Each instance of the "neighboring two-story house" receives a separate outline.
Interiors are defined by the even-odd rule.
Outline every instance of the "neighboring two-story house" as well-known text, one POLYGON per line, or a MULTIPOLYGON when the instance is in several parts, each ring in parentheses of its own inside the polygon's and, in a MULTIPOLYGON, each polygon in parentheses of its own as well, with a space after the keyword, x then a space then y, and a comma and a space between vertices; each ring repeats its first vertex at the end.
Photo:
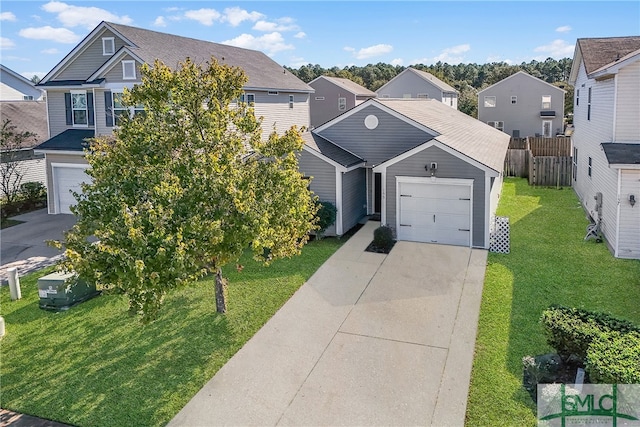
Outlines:
POLYGON ((577 39, 569 82, 574 88, 574 98, 573 169, 574 188, 582 204, 594 223, 599 222, 601 231, 614 257, 640 259, 640 36, 631 37, 591 38, 577 39))
POLYGON ((348 79, 328 76, 321 76, 308 83, 316 91, 310 100, 311 123, 311 127, 317 127, 358 105, 368 99, 377 97, 376 93, 348 79))
POLYGON ((524 72, 520 71, 478 92, 478 119, 516 138, 520 137, 535 136, 552 137, 563 132, 564 104, 565 91, 524 72))
POLYGON ((456 89, 427 72, 419 70, 409 67, 400 73, 376 91, 379 98, 401 98, 434 99, 443 103, 455 109, 458 109, 458 92, 456 89))
POLYGON ((21 75, 5 66, 0 63, 0 101, 38 101, 43 99, 44 95, 44 91, 36 87, 33 82, 21 75))
POLYGON ((140 68, 142 64, 152 64, 157 58, 169 66, 175 66, 188 57, 198 64, 215 57, 218 63, 241 67, 249 78, 244 87, 244 101, 253 103, 256 116, 263 117, 263 136, 267 137, 272 130, 282 133, 293 125, 309 127, 309 99, 314 90, 261 52, 106 22, 102 22, 93 30, 41 80, 39 86, 47 91, 49 138, 37 148, 46 158, 49 214, 70 213, 69 207, 76 202, 70 191, 78 191, 80 183, 88 179, 84 171, 88 166, 83 154, 86 138, 112 133, 113 128, 118 125, 118 115, 134 113, 123 109, 121 102, 122 90, 141 82, 140 68))

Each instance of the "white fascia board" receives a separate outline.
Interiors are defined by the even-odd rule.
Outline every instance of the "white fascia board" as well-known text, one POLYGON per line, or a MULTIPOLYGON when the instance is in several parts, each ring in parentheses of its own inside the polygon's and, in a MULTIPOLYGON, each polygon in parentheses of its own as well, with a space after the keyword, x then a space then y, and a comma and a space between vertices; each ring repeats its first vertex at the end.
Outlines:
POLYGON ((34 153, 39 154, 51 154, 75 155, 84 156, 84 151, 61 150, 56 150, 38 149, 34 149, 34 153))
POLYGON ((144 61, 140 57, 135 54, 127 47, 123 47, 117 52, 95 72, 87 79, 89 81, 94 80, 104 74, 110 71, 123 57, 126 54, 130 56, 139 63, 144 65, 144 61))
POLYGON ((260 91, 264 92, 271 91, 276 91, 286 93, 301 93, 308 94, 315 93, 315 90, 292 89, 290 88, 277 88, 259 87, 243 86, 243 90, 248 91, 260 91))
POLYGON ((582 62, 582 57, 578 42, 575 44, 574 52, 571 69, 569 74, 568 83, 574 87, 579 73, 579 69, 582 62))
POLYGON ((51 163, 52 168, 61 167, 66 168, 87 169, 91 167, 88 163, 84 164, 70 163, 61 163, 55 162, 57 163, 51 163))
POLYGON ((104 81, 103 83, 99 83, 91 84, 84 83, 81 85, 68 85, 50 86, 45 87, 48 91, 50 89, 63 90, 86 89, 95 88, 99 88, 104 86, 104 81))
POLYGON ((611 164, 608 166, 612 169, 627 170, 625 169, 634 170, 640 170, 640 164, 611 164))

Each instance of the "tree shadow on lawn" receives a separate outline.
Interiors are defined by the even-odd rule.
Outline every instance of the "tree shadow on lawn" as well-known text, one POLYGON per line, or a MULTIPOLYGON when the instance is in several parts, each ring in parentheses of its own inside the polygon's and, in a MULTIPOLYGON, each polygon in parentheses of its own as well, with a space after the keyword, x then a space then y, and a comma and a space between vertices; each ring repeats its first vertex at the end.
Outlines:
MULTIPOLYGON (((604 244, 584 240, 588 223, 586 216, 573 190, 569 188, 559 190, 550 188, 530 187, 525 180, 506 180, 515 184, 515 201, 520 204, 518 212, 511 221, 511 254, 491 254, 490 262, 501 265, 511 276, 511 283, 505 283, 505 308, 510 306, 506 369, 517 378, 523 378, 522 357, 528 355, 538 355, 554 351, 546 342, 539 320, 543 310, 554 304, 607 312, 640 325, 640 307, 637 303, 640 299, 640 261, 615 259, 604 244)), ((535 406, 523 387, 519 387, 511 398, 526 404, 535 411, 535 406)))

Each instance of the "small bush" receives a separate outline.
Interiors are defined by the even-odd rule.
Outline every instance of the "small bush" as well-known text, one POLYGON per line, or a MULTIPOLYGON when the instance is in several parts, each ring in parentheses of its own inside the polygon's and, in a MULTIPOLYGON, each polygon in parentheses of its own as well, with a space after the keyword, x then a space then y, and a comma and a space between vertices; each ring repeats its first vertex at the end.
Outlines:
POLYGON ((613 330, 612 332, 604 333, 594 338, 588 348, 586 358, 587 362, 586 369, 592 382, 596 383, 613 384, 636 384, 640 383, 640 333, 636 332, 621 333, 613 330))
POLYGON ((327 228, 334 224, 336 220, 337 210, 336 206, 332 203, 327 201, 319 201, 320 206, 317 213, 318 221, 318 228, 319 226, 318 234, 321 235, 325 232, 327 228))
POLYGON ((552 346, 565 361, 572 354, 584 361, 587 355, 588 348, 593 339, 605 332, 617 331, 623 333, 634 331, 640 333, 640 329, 628 321, 616 318, 607 314, 581 309, 558 306, 553 306, 543 312, 541 318, 548 344, 552 346))
POLYGON ((374 230, 373 244, 378 248, 390 251, 394 244, 393 233, 391 228, 387 226, 381 226, 374 230))
POLYGON ((46 198, 46 188, 42 183, 38 182, 27 182, 20 185, 20 193, 24 200, 31 201, 38 201, 46 198))

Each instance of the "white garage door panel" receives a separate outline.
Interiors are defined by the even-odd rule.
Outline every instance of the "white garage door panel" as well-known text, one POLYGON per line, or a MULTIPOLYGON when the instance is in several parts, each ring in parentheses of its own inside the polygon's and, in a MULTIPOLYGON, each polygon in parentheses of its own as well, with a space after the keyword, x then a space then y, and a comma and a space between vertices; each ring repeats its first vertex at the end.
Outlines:
POLYGON ((72 193, 73 192, 81 193, 81 182, 89 182, 90 178, 85 172, 85 168, 73 167, 61 167, 54 167, 54 176, 56 188, 56 196, 58 200, 56 204, 57 208, 56 213, 71 213, 70 208, 71 205, 75 205, 77 202, 72 193))
POLYGON ((406 182, 399 182, 399 210, 398 239, 403 240, 438 243, 467 246, 471 245, 471 185, 458 185, 406 182))

